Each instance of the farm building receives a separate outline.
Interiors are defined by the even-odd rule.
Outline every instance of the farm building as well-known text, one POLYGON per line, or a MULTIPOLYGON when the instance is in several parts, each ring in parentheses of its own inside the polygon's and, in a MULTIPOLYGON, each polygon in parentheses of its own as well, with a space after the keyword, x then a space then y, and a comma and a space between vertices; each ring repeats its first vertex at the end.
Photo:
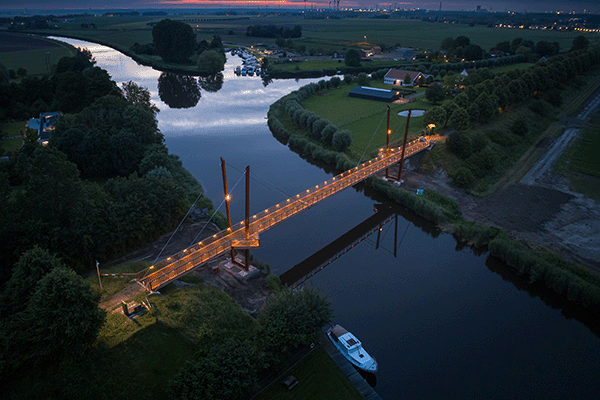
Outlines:
POLYGON ((388 71, 384 77, 384 83, 387 84, 409 86, 417 86, 418 82, 421 77, 428 78, 433 78, 433 75, 424 74, 420 72, 415 71, 403 70, 393 68, 388 71), (405 81, 407 74, 410 78, 411 83, 407 85, 404 81, 405 81))
POLYGON ((384 89, 368 87, 364 86, 356 86, 349 92, 349 96, 352 97, 373 100, 388 102, 392 102, 396 100, 400 97, 400 92, 393 90, 384 89))

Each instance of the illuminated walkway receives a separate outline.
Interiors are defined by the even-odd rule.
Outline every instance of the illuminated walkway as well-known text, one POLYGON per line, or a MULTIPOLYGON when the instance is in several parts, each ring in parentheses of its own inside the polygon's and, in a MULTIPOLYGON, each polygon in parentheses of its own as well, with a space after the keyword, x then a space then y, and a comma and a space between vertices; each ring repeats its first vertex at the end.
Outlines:
MULTIPOLYGON (((260 234, 290 217, 335 194, 400 161, 402 154, 402 147, 391 149, 385 153, 352 169, 342 173, 325 182, 269 208, 251 217, 248 231, 243 221, 204 240, 150 267, 151 273, 137 280, 150 291, 157 290, 213 258, 233 248, 238 249, 246 249, 258 247, 260 234)), ((425 138, 425 141, 414 141, 406 145, 404 157, 408 157, 426 149, 430 146, 430 138, 425 138)))

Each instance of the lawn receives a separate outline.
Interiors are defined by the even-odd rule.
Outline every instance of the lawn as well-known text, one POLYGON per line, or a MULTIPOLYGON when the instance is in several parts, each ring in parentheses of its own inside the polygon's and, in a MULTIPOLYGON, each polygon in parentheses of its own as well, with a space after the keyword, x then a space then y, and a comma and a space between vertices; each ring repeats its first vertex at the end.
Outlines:
MULTIPOLYGON (((379 148, 384 147, 386 142, 387 112, 388 103, 377 101, 349 97, 348 93, 357 84, 353 83, 349 85, 342 84, 338 89, 329 89, 320 91, 303 102, 302 106, 306 109, 314 112, 336 125, 341 129, 346 129, 350 131, 353 139, 350 149, 354 156, 361 157, 364 152, 368 158, 375 156, 379 148)), ((418 96, 415 102, 403 104, 390 103, 390 125, 391 135, 390 140, 392 144, 400 145, 405 131, 407 118, 397 115, 401 111, 412 109, 429 109, 434 106, 422 96, 418 96)), ((409 125, 409 141, 423 131, 422 117, 411 117, 409 125)), ((385 85, 379 80, 369 81, 368 86, 391 89, 391 85, 385 85)), ((417 92, 421 92, 425 89, 417 89, 417 92)))
POLYGON ((318 348, 309 355, 300 363, 287 372, 259 395, 255 397, 256 400, 319 399, 338 399, 342 400, 363 399, 358 391, 345 376, 325 351, 324 349, 318 348), (298 380, 298 384, 291 390, 286 387, 283 381, 288 375, 292 375, 298 380))
POLYGON ((10 138, 18 136, 17 138, 11 139, 4 139, 0 140, 0 155, 4 152, 13 152, 18 150, 21 148, 23 141, 21 134, 21 131, 25 129, 25 125, 26 121, 18 121, 16 122, 5 123, 0 125, 1 136, 5 138, 11 137, 10 138))

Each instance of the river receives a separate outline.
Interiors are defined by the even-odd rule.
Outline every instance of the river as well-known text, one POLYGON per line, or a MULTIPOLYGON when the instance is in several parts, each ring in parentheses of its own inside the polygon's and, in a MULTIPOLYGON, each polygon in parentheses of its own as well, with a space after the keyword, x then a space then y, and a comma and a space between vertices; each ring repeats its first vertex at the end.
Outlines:
MULTIPOLYGON (((375 389, 383 399, 552 399, 579 399, 596 398, 600 392, 600 380, 597 376, 600 354, 598 319, 567 303, 539 285, 532 285, 486 253, 459 246, 453 236, 438 232, 426 222, 406 212, 401 212, 397 222, 393 219, 381 227, 379 244, 375 233, 361 241, 306 281, 305 285, 319 289, 334 305, 334 320, 355 334, 379 363, 375 389)), ((244 213, 244 184, 241 172, 248 164, 251 169, 251 214, 256 213, 330 178, 331 174, 307 162, 272 137, 266 122, 268 107, 277 99, 307 83, 319 79, 275 80, 265 87, 259 77, 235 77, 233 70, 242 60, 228 55, 223 82, 201 82, 200 98, 193 88, 193 78, 169 78, 149 67, 141 66, 122 54, 106 47, 70 39, 60 39, 77 46, 89 48, 101 68, 106 69, 117 83, 132 81, 149 89, 153 101, 160 110, 158 121, 170 152, 179 156, 185 166, 200 182, 217 208, 223 195, 219 158, 223 157, 227 163, 233 222, 242 221, 244 213), (167 90, 178 86, 185 89, 183 94, 167 90)), ((348 189, 260 235, 260 249, 253 252, 260 260, 271 263, 273 273, 282 274, 372 216, 377 203, 361 187, 348 189)))

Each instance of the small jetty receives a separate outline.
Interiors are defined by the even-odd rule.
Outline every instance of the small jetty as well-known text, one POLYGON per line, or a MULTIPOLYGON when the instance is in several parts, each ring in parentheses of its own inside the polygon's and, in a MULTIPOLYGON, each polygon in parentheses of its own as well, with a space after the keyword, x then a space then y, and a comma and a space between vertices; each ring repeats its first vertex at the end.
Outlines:
POLYGON ((382 400, 380 396, 375 391, 365 380, 354 367, 341 353, 329 339, 325 334, 322 334, 321 339, 321 344, 330 357, 336 364, 344 374, 352 383, 357 389, 364 399, 371 400, 382 400))

